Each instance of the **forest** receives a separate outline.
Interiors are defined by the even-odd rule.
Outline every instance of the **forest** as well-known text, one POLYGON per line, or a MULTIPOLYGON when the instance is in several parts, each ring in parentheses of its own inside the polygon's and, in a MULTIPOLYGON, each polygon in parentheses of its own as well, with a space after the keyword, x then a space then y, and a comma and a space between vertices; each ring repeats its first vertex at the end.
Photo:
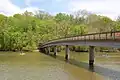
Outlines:
MULTIPOLYGON (((37 11, 34 13, 26 11, 22 14, 15 14, 12 16, 6 16, 2 14, 0 14, 0 51, 9 51, 28 50, 32 50, 37 49, 39 43, 47 42, 47 41, 55 39, 58 39, 62 37, 67 37, 71 36, 80 35, 91 33, 103 32, 112 31, 119 31, 120 29, 120 17, 118 16, 119 17, 115 20, 112 20, 112 19, 106 16, 97 15, 97 14, 89 12, 85 10, 80 10, 71 14, 59 13, 55 14, 57 15, 52 15, 47 12, 43 11, 37 11)), ((81 49, 85 50, 87 47, 74 46, 73 48, 74 48, 78 49, 75 51, 79 51, 79 49, 81 49)), ((99 48, 102 49, 107 49, 105 48, 99 48)))

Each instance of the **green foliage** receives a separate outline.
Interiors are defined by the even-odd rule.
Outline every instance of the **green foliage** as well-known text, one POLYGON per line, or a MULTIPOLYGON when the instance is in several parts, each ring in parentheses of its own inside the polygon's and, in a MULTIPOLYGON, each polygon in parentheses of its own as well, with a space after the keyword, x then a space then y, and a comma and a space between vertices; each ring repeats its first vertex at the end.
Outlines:
POLYGON ((82 24, 80 25, 76 25, 73 27, 71 27, 71 35, 82 35, 88 32, 87 29, 87 25, 82 24))
MULTIPOLYGON (((26 11, 22 14, 16 14, 12 16, 8 17, 4 15, 0 14, 0 50, 28 50, 37 49, 38 43, 41 43, 46 42, 50 40, 57 39, 63 37, 67 37, 75 35, 82 35, 87 33, 96 32, 102 32, 116 30, 120 30, 120 21, 119 17, 116 21, 113 21, 109 18, 104 16, 100 16, 95 14, 92 14, 84 10, 83 11, 79 11, 73 14, 68 15, 68 14, 63 13, 59 13, 54 16, 53 16, 46 12, 42 11, 37 11, 36 14, 26 11)), ((88 49, 85 47, 78 47, 75 49, 80 50, 78 49, 84 50, 88 49)))

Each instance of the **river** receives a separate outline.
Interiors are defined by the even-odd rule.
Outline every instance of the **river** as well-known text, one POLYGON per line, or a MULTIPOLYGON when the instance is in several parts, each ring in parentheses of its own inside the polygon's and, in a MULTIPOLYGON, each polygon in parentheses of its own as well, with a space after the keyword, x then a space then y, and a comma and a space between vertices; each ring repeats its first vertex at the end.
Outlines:
POLYGON ((23 55, 19 55, 21 54, 18 52, 0 52, 0 80, 120 80, 120 53, 96 53, 95 56, 95 66, 91 68, 89 68, 88 63, 88 53, 82 53, 70 52, 70 58, 69 62, 64 61, 64 52, 61 52, 57 54, 57 57, 52 56, 52 52, 51 55, 46 55, 42 53, 36 52, 27 52, 23 55))

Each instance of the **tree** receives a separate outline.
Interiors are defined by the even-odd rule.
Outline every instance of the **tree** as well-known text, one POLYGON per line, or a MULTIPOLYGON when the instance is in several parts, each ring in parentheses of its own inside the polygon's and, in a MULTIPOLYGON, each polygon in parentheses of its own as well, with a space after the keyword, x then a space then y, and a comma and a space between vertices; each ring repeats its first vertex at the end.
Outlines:
MULTIPOLYGON (((29 50, 36 49, 39 43, 47 42, 47 41, 60 38, 62 37, 66 37, 78 35, 82 35, 88 33, 98 32, 115 31, 120 30, 120 20, 118 16, 118 20, 114 21, 109 18, 105 16, 96 15, 84 10, 81 10, 76 12, 73 14, 71 14, 59 13, 54 16, 53 16, 48 13, 44 11, 37 11, 35 15, 31 12, 26 11, 22 14, 15 14, 12 16, 7 17, 7 16, 0 14, 0 50, 29 50)), ((84 47, 83 49, 85 49, 84 47)))
POLYGON ((104 32, 111 31, 113 27, 113 21, 109 18, 105 16, 101 16, 94 14, 89 15, 86 19, 86 23, 89 27, 89 33, 100 32, 104 32))
POLYGON ((41 10, 37 11, 36 12, 35 17, 39 19, 44 20, 51 19, 52 17, 50 14, 44 11, 39 11, 41 10))

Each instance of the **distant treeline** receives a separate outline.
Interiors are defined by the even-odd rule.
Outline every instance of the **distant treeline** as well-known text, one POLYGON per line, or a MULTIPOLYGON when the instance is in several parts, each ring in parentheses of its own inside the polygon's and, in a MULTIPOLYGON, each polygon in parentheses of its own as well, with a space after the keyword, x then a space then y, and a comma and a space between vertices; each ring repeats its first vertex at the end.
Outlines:
MULTIPOLYGON (((39 43, 43 43, 49 41, 49 40, 58 39, 58 38, 71 36, 78 35, 82 35, 88 33, 102 32, 111 31, 119 31, 120 29, 120 18, 119 16, 117 20, 113 20, 108 17, 104 16, 97 15, 93 13, 91 13, 85 10, 80 10, 71 14, 59 13, 53 16, 46 12, 42 11, 36 11, 35 15, 31 12, 26 11, 22 14, 15 14, 12 16, 7 16, 0 14, 0 50, 5 51, 11 51, 26 50, 30 50, 37 49, 39 43)), ((88 51, 87 47, 73 46, 75 47, 71 47, 71 50, 76 51, 88 51)), ((103 49, 103 48, 99 48, 101 52, 103 49)), ((109 50, 111 50, 110 48, 109 50)))

